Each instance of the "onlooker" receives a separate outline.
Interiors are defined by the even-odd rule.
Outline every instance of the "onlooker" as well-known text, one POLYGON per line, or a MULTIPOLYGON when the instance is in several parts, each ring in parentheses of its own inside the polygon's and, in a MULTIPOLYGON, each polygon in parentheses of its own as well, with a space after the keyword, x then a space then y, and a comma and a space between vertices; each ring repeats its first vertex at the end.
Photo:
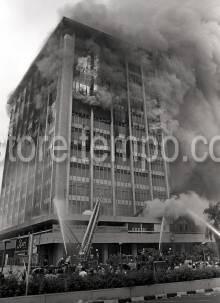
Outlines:
POLYGON ((84 266, 80 272, 79 271, 79 276, 83 278, 87 276, 87 271, 86 273, 84 266))

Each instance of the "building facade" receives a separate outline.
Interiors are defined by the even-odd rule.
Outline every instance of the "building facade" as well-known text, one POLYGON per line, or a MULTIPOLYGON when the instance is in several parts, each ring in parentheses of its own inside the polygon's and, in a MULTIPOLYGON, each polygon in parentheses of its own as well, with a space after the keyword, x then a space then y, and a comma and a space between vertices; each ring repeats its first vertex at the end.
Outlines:
MULTIPOLYGON (((160 106, 159 100, 151 100, 148 91, 148 79, 154 71, 151 64, 145 64, 143 59, 151 60, 151 55, 145 52, 135 50, 130 46, 106 34, 71 20, 64 18, 49 39, 41 52, 33 63, 10 99, 10 123, 0 203, 0 239, 12 238, 32 232, 36 234, 36 241, 39 255, 48 255, 53 263, 63 252, 63 239, 57 218, 62 219, 66 243, 72 243, 82 239, 89 217, 86 212, 92 209, 97 199, 101 200, 101 215, 93 243, 100 251, 103 259, 116 252, 122 246, 123 251, 128 254, 135 253, 145 247, 158 247, 161 220, 139 215, 145 207, 145 202, 156 199, 165 200, 170 196, 168 167, 162 156, 162 143, 163 132, 161 127, 159 114, 151 114, 152 103, 157 110, 160 106), (155 138, 157 143, 157 160, 149 161, 155 154, 155 138), (61 144, 62 150, 57 149, 61 144)), ((203 234, 197 230, 193 232, 184 230, 176 232, 165 225, 163 240, 166 245, 175 245, 180 248, 186 243, 203 241, 203 234)))

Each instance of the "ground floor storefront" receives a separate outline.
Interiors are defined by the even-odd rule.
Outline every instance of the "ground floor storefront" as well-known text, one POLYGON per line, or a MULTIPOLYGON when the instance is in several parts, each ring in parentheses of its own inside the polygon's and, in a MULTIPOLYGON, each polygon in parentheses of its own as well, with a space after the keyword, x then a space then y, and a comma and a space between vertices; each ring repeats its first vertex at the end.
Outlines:
MULTIPOLYGON (((104 263, 112 256, 121 256, 123 255, 136 257, 146 250, 152 249, 159 250, 159 244, 160 238, 162 239, 161 246, 161 250, 166 252, 169 250, 174 251, 179 254, 184 253, 190 253, 195 245, 207 241, 203 232, 191 233, 174 233, 169 231, 169 225, 165 226, 161 236, 161 224, 160 220, 154 222, 152 218, 126 217, 101 217, 98 225, 92 238, 91 255, 100 262, 104 263)), ((29 240, 30 235, 33 235, 32 251, 33 259, 32 264, 37 265, 56 265, 59 259, 66 255, 75 256, 77 255, 88 225, 89 217, 84 216, 80 217, 75 217, 63 223, 62 229, 55 218, 44 221, 38 221, 35 225, 31 225, 11 230, 5 234, 1 234, 0 243, 0 266, 4 263, 16 265, 27 263, 29 240)))
MULTIPOLYGON (((121 262, 129 262, 130 259, 133 259, 145 253, 149 254, 153 253, 158 250, 158 243, 94 243, 91 248, 91 258, 98 261, 100 263, 105 263, 112 258, 117 259, 121 262)), ((65 258, 66 255, 63 243, 47 243, 49 244, 38 245, 34 249, 32 259, 32 265, 35 266, 51 266, 49 265, 57 266, 61 258, 65 258)), ((13 267, 16 266, 23 266, 28 263, 28 252, 20 252, 16 251, 16 246, 9 249, 8 250, 6 245, 6 250, 0 250, 0 263, 2 267, 5 266, 13 267)), ((190 255, 193 251, 195 245, 199 245, 202 243, 180 243, 176 244, 170 243, 165 243, 163 246, 163 250, 164 254, 171 253, 178 255, 190 255)), ((75 262, 77 254, 77 248, 75 244, 68 245, 68 255, 72 257, 72 262, 75 262)))

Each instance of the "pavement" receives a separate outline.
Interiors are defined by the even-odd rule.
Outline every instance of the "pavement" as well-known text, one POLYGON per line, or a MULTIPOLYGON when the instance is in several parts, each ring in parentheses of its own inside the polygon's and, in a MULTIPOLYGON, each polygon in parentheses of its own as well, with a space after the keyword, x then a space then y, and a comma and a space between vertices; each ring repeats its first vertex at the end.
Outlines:
POLYGON ((150 303, 190 303, 201 303, 199 302, 206 303, 220 303, 220 293, 216 293, 212 292, 212 293, 199 294, 193 295, 189 295, 167 299, 162 299, 145 301, 145 302, 150 303))

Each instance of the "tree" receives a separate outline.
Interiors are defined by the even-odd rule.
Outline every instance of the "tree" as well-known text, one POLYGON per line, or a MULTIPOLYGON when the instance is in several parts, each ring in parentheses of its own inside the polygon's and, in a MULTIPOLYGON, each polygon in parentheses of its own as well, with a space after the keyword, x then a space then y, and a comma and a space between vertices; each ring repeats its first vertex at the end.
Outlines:
POLYGON ((193 258, 194 256, 194 261, 204 260, 208 260, 208 258, 209 256, 212 260, 215 256, 216 258, 216 251, 209 243, 205 242, 204 243, 197 245, 194 246, 192 252, 193 258))
MULTIPOLYGON (((215 204, 210 204, 209 208, 205 209, 204 212, 207 215, 210 222, 214 228, 218 231, 220 231, 220 201, 215 204)), ((220 256, 220 237, 215 233, 214 232, 214 237, 216 242, 219 258, 220 256)))

